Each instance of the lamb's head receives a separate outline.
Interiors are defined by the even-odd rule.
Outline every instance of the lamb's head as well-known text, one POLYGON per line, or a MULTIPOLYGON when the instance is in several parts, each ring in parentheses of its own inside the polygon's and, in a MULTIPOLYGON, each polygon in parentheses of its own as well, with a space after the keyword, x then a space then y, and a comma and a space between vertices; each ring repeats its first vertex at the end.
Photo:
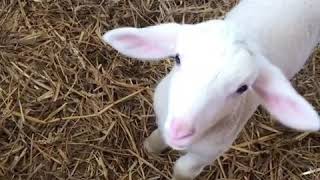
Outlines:
POLYGON ((255 48, 236 29, 233 25, 222 20, 214 20, 192 25, 171 23, 139 28, 124 27, 109 31, 103 37, 104 41, 108 43, 124 55, 142 60, 160 60, 167 57, 174 57, 176 63, 170 83, 168 102, 168 111, 163 132, 166 142, 175 149, 185 149, 204 134, 211 127, 224 118, 230 116, 237 116, 233 113, 241 106, 241 102, 245 101, 248 91, 253 91, 258 94, 264 107, 281 122, 290 127, 301 130, 318 130, 320 126, 319 118, 311 105, 296 92, 279 69, 273 65, 255 48))

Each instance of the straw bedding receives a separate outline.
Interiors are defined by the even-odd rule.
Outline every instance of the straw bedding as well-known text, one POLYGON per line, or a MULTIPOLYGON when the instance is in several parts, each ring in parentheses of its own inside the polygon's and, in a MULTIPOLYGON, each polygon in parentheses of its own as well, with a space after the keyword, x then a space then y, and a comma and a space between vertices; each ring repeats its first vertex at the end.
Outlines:
MULTIPOLYGON (((172 63, 168 60, 151 63, 145 63, 134 61, 120 55, 100 40, 101 34, 107 30, 122 26, 132 26, 141 27, 157 23, 173 21, 191 23, 221 17, 236 4, 237 0, 213 0, 209 1, 191 0, 182 1, 126 0, 0 0, 0 173, 1 179, 108 179, 112 180, 131 179, 170 179, 173 162, 178 158, 179 152, 170 150, 158 156, 152 156, 146 153, 142 147, 142 143, 155 127, 152 99, 153 89, 158 81, 170 70, 172 63)), ((320 133, 299 133, 278 124, 264 110, 259 109, 240 134, 233 147, 204 171, 198 179, 317 179, 320 175, 320 133)), ((316 50, 309 62, 292 82, 301 94, 319 110, 320 106, 320 50, 316 50)))

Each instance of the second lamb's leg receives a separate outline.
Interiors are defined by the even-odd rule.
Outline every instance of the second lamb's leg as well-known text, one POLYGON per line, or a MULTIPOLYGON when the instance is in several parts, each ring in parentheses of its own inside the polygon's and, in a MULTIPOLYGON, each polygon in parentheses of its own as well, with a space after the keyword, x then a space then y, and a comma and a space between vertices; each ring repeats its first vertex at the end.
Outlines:
POLYGON ((150 136, 145 139, 144 143, 144 147, 147 151, 148 152, 156 154, 158 154, 165 150, 168 146, 165 142, 163 138, 159 129, 157 129, 153 131, 150 136))

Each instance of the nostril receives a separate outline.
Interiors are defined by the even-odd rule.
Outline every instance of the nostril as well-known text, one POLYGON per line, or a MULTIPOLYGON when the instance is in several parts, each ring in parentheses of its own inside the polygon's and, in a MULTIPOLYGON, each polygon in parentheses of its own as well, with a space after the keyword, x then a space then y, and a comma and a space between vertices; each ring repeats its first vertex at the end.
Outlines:
POLYGON ((176 139, 182 139, 192 136, 194 133, 195 132, 193 128, 192 130, 191 130, 187 132, 183 132, 176 137, 176 139))
POLYGON ((171 125, 170 133, 173 138, 176 139, 181 139, 186 138, 193 135, 195 132, 195 128, 193 126, 186 122, 181 120, 174 120, 171 125))

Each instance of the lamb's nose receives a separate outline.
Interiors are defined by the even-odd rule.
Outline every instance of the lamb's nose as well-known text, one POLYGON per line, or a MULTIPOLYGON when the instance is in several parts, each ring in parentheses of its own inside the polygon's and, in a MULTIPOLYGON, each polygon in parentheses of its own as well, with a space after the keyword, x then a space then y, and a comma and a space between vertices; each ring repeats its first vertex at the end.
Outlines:
POLYGON ((195 128, 189 123, 188 122, 181 119, 174 119, 171 124, 170 128, 170 132, 169 132, 171 137, 176 140, 183 139, 192 136, 195 132, 195 128))

